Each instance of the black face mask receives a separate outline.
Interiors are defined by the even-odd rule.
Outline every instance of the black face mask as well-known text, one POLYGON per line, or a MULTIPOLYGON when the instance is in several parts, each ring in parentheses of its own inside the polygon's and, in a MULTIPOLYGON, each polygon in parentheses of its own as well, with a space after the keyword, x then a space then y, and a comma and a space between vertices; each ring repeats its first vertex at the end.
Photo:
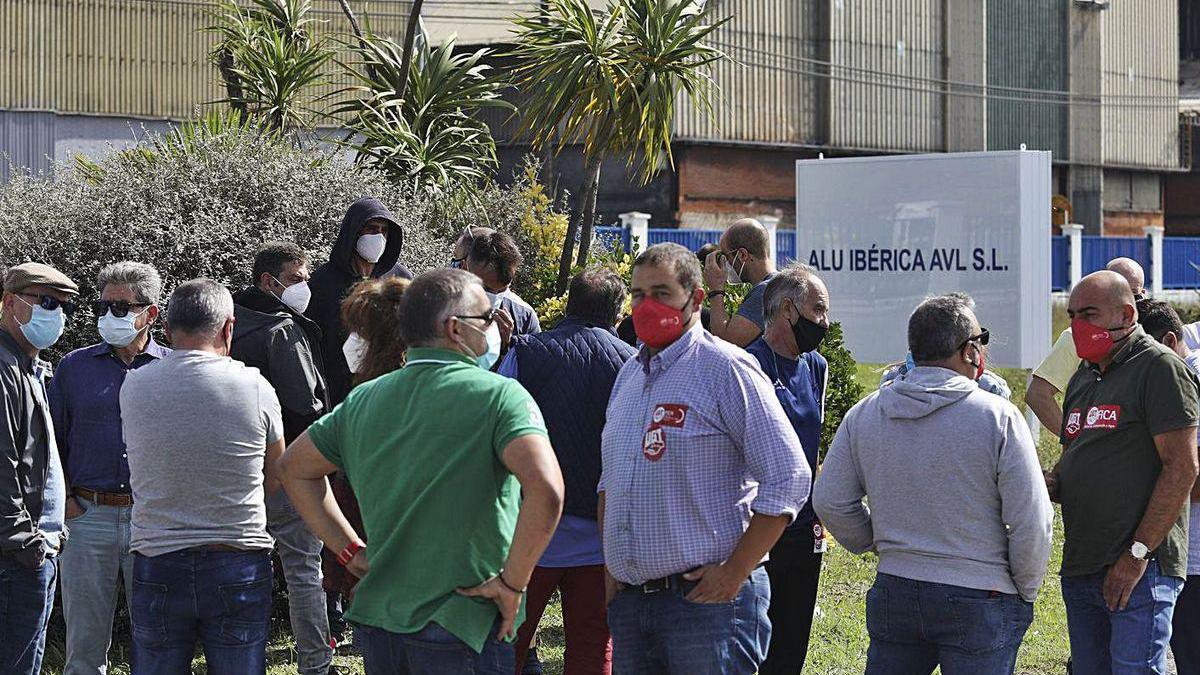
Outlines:
POLYGON ((823 326, 812 321, 801 315, 797 321, 791 325, 797 348, 801 354, 815 350, 821 343, 828 330, 828 326, 823 326))

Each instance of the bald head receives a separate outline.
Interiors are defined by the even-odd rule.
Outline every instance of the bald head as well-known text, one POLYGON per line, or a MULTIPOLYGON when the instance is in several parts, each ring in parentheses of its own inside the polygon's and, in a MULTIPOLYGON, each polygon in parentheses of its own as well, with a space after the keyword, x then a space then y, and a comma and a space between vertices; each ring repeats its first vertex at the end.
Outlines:
POLYGON ((1125 277, 1115 272, 1106 270, 1095 272, 1084 277, 1071 293, 1071 306, 1075 305, 1076 297, 1086 298, 1087 302, 1083 306, 1120 307, 1126 305, 1135 306, 1135 300, 1133 290, 1125 277))
POLYGON ((1106 265, 1106 270, 1120 275, 1127 283, 1130 288, 1133 295, 1139 297, 1144 296, 1144 281, 1145 277, 1143 268, 1135 261, 1126 257, 1120 257, 1112 260, 1106 265))
POLYGON ((728 227, 721 239, 721 249, 731 253, 743 248, 750 256, 762 260, 768 258, 769 246, 768 232, 760 222, 752 218, 744 218, 736 221, 728 227))

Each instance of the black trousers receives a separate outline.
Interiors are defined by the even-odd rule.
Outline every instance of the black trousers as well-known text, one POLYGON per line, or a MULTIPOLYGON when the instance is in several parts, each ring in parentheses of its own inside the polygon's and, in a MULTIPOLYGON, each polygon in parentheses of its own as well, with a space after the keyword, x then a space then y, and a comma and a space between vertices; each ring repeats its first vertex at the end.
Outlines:
POLYGON ((816 602, 822 554, 813 552, 814 542, 810 534, 800 535, 789 532, 775 545, 765 566, 770 580, 771 598, 768 614, 772 627, 771 639, 767 657, 759 671, 759 675, 799 675, 806 659, 816 602))
POLYGON ((1176 603, 1172 625, 1171 647, 1179 675, 1200 675, 1200 576, 1189 576, 1176 603))

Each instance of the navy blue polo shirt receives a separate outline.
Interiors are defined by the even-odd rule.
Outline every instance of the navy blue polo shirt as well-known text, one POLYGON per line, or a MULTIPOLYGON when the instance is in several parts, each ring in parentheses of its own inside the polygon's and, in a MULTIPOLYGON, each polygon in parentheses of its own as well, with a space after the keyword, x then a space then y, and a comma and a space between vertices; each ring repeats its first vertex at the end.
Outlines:
POLYGON ((128 366, 117 356, 109 345, 101 343, 73 351, 63 358, 48 386, 48 397, 60 454, 69 485, 73 488, 86 488, 97 492, 130 493, 130 474, 123 437, 119 393, 128 372, 153 362, 169 354, 171 350, 159 345, 151 338, 146 347, 128 366))
MULTIPOLYGON (((762 369, 773 384, 776 395, 788 417, 801 442, 810 469, 815 477, 824 413, 824 402, 827 379, 827 361, 815 351, 802 354, 797 361, 777 355, 767 343, 764 337, 759 337, 745 349, 758 360, 762 369)), ((817 519, 809 498, 804 504, 797 517, 784 536, 812 536, 812 525, 817 519)))

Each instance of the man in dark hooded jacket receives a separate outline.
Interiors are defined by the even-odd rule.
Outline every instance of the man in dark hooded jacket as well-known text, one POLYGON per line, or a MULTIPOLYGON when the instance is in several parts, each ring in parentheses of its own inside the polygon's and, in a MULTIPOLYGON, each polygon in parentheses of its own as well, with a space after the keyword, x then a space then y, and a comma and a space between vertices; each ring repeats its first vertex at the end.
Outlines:
MULTIPOLYGON (((281 405, 285 441, 290 443, 331 408, 322 369, 322 330, 303 314, 310 302, 308 259, 304 250, 292 242, 268 242, 256 254, 252 272, 253 284, 234 296, 234 327, 230 356, 258 369, 274 389, 281 405)), ((322 584, 321 567, 322 542, 310 532, 282 490, 266 499, 268 531, 274 538, 288 588, 290 621, 295 636, 299 675, 326 675, 333 657, 326 597, 322 584)))
POLYGON ((413 274, 398 261, 402 246, 403 231, 389 210, 375 198, 363 197, 351 204, 343 220, 329 260, 313 273, 310 283, 312 298, 305 315, 319 326, 323 334, 322 350, 325 361, 325 373, 331 404, 336 405, 348 395, 352 385, 352 377, 343 352, 343 346, 348 336, 341 325, 340 312, 341 304, 353 285, 365 279, 397 276, 411 280, 413 274))

